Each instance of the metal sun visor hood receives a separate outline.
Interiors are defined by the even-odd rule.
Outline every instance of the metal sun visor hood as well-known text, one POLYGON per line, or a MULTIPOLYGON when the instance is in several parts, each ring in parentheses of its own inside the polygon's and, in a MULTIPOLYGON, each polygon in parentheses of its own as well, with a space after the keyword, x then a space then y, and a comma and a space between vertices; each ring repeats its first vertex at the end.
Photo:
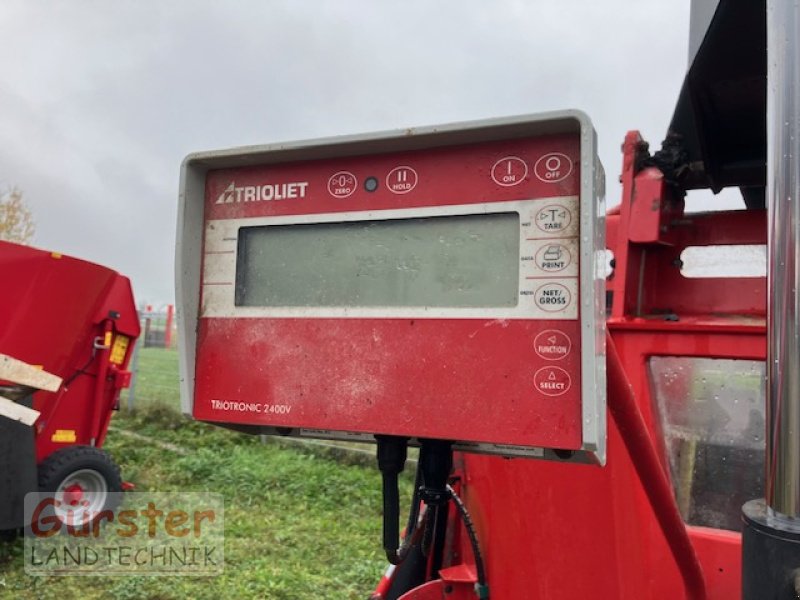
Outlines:
POLYGON ((724 187, 740 186, 748 208, 763 208, 766 177, 766 0, 695 0, 692 5, 689 65, 669 128, 664 150, 669 148, 674 156, 679 156, 676 166, 678 182, 683 189, 711 188, 715 193, 724 187))

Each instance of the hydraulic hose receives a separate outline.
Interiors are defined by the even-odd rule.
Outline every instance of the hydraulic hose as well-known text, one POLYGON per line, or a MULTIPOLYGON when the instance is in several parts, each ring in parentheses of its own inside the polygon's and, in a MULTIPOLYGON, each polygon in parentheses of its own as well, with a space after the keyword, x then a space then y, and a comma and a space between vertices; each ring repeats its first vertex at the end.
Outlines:
MULTIPOLYGON (((483 554, 481 554, 481 548, 478 542, 478 536, 475 532, 475 528, 466 506, 454 489, 448 485, 447 492, 458 510, 459 514, 469 537, 469 542, 472 547, 472 553, 475 558, 475 567, 478 577, 478 585, 488 588, 486 584, 486 569, 483 563, 483 554)), ((489 598, 488 594, 485 596, 479 596, 484 599, 489 598)))
POLYGON ((477 577, 476 592, 481 600, 489 600, 489 590, 487 582, 484 562, 474 525, 468 510, 462 500, 450 485, 448 484, 446 488, 450 498, 452 499, 461 517, 469 538, 476 566, 477 577))

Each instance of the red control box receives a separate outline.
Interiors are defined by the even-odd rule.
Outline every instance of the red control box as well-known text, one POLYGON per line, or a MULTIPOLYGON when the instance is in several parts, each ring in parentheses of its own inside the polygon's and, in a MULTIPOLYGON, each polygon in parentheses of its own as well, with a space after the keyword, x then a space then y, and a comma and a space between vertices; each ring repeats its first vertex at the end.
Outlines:
POLYGON ((368 439, 375 434, 454 440, 461 449, 510 455, 546 456, 549 451, 576 450, 575 456, 603 463, 605 443, 602 312, 604 294, 602 180, 591 124, 582 113, 568 112, 190 155, 184 163, 177 258, 184 410, 204 421, 253 426, 253 432, 368 439))

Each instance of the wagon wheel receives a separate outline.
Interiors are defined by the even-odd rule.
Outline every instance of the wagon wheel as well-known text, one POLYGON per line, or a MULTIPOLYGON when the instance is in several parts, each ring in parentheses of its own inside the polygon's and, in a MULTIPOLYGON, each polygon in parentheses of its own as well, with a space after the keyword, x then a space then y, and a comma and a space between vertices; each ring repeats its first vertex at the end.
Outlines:
POLYGON ((56 502, 53 513, 63 523, 80 527, 93 520, 101 511, 115 509, 119 501, 118 492, 122 492, 122 482, 119 468, 105 451, 89 446, 72 446, 53 453, 39 465, 39 491, 52 493, 56 502))

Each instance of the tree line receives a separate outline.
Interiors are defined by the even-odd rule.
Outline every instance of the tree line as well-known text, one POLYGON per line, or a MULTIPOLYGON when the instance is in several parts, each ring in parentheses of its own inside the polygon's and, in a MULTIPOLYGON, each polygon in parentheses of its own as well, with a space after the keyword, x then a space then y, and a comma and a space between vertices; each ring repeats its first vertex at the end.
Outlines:
POLYGON ((31 243, 35 230, 35 224, 32 212, 25 202, 23 193, 18 187, 13 187, 0 192, 0 240, 26 244, 31 243))

